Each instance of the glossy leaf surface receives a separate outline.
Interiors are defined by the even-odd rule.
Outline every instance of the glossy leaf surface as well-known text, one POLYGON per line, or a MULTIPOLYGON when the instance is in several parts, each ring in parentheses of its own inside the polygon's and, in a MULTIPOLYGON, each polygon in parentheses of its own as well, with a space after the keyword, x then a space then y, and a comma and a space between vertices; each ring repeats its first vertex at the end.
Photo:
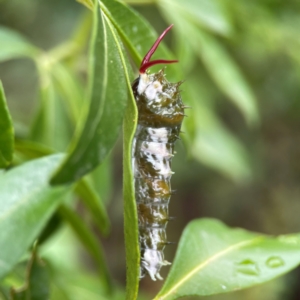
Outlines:
POLYGON ((294 235, 273 237, 251 232, 241 229, 233 229, 228 227, 219 221, 211 219, 200 219, 195 220, 188 224, 182 235, 173 265, 164 286, 155 299, 176 299, 180 297, 191 295, 196 295, 203 296, 234 291, 262 283, 284 274, 297 266, 300 262, 300 235, 294 235))
POLYGON ((52 155, 26 163, 7 172, 1 175, 0 186, 0 201, 1 205, 0 216, 0 279, 9 272, 33 243, 56 208, 62 200, 64 195, 71 187, 65 187, 53 188, 47 183, 51 174, 61 161, 64 155, 52 155))

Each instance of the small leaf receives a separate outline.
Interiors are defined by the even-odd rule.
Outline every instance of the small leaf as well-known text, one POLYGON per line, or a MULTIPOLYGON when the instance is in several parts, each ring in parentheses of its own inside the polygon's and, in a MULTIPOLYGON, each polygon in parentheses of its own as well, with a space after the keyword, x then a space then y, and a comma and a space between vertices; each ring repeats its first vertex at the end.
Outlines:
POLYGON ((166 10, 176 7, 176 9, 186 14, 187 17, 197 22, 206 28, 217 33, 224 35, 229 35, 232 31, 232 26, 230 22, 226 11, 225 10, 223 2, 218 0, 187 0, 183 1, 177 0, 162 0, 157 3, 166 10))
POLYGON ((184 231, 180 241, 174 262, 167 279, 163 287, 156 297, 157 300, 176 299, 185 296, 192 295, 205 296, 234 291, 256 285, 268 281, 284 274, 299 265, 300 261, 300 235, 279 236, 277 238, 247 231, 242 229, 233 229, 216 220, 210 219, 201 219, 190 222, 184 231))
POLYGON ((51 181, 52 184, 60 184, 75 181, 92 170, 100 163, 104 160, 111 150, 118 137, 121 128, 124 111, 127 104, 128 90, 130 84, 128 64, 124 56, 124 50, 109 20, 102 14, 97 5, 95 5, 94 14, 94 28, 92 38, 91 68, 90 77, 91 90, 90 97, 90 108, 83 129, 78 138, 75 138, 71 152, 62 165, 57 171, 51 181))
POLYGON ((70 190, 70 187, 62 187, 54 188, 48 185, 49 176, 62 160, 63 155, 52 155, 26 163, 7 172, 1 176, 0 187, 0 200, 1 204, 0 217, 0 279, 12 269, 37 237, 55 210, 62 200, 66 192, 70 190))
POLYGON ((15 58, 27 56, 28 57, 34 58, 40 51, 18 33, 10 29, 0 26, 0 61, 3 61, 15 58))
POLYGON ((4 90, 2 84, 1 80, 0 83, 0 168, 8 166, 12 160, 13 156, 14 140, 14 131, 11 116, 10 116, 6 101, 4 90))
POLYGON ((49 299, 50 292, 49 283, 49 275, 44 262, 39 259, 36 246, 35 246, 33 250, 31 258, 28 264, 26 283, 23 288, 17 289, 11 289, 12 300, 42 300, 49 299))

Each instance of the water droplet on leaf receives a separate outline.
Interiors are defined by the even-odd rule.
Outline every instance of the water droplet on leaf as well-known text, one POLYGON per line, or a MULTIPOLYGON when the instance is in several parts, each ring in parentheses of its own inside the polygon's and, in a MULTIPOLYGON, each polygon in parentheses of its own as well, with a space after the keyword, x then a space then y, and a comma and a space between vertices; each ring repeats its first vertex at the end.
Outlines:
POLYGON ((258 276, 260 273, 260 271, 256 263, 253 261, 249 259, 246 259, 237 264, 237 270, 238 272, 243 274, 248 275, 258 276))
POLYGON ((271 257, 266 261, 266 265, 271 268, 276 268, 284 265, 284 261, 279 257, 277 256, 273 256, 271 257))

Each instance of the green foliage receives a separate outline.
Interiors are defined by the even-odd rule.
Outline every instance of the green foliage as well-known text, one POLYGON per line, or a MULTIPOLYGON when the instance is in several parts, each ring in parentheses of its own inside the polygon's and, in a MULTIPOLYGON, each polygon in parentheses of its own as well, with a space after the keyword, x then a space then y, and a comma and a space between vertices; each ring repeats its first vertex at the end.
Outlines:
POLYGON ((0 215, 0 228, 4 228, 0 232, 0 246, 1 250, 0 257, 1 266, 0 271, 0 278, 3 278, 16 264, 32 244, 39 234, 55 210, 63 199, 63 195, 70 190, 70 187, 63 186, 55 188, 51 187, 48 182, 51 174, 58 165, 63 157, 60 153, 55 155, 49 156, 26 163, 7 172, 1 176, 0 187, 1 210, 0 215))
MULTIPOLYGON (((183 95, 183 102, 193 108, 186 113, 190 116, 184 122, 184 143, 190 158, 215 171, 237 184, 258 180, 249 145, 226 119, 226 109, 234 111, 231 115, 240 117, 238 127, 248 133, 258 128, 261 121, 256 90, 238 52, 256 48, 257 55, 265 59, 270 52, 284 52, 297 66, 295 73, 299 76, 299 44, 295 33, 286 25, 276 23, 266 3, 237 3, 219 0, 191 0, 127 1, 136 4, 156 4, 155 18, 148 21, 129 5, 116 0, 76 0, 92 11, 92 13, 82 6, 83 15, 72 37, 49 50, 43 50, 12 29, 0 26, 0 62, 21 58, 33 62, 38 76, 37 110, 30 116, 30 125, 9 112, 3 88, 0 82, 0 167, 12 169, 0 172, 0 299, 8 299, 10 290, 13 286, 12 299, 56 300, 75 299, 137 299, 139 294, 139 252, 137 211, 134 196, 133 172, 131 160, 132 152, 131 146, 137 123, 137 110, 131 88, 134 70, 158 36, 152 25, 162 28, 161 23, 175 23, 173 30, 177 53, 173 54, 163 42, 155 54, 156 58, 170 59, 179 58, 180 64, 167 66, 167 76, 172 81, 186 79, 183 95), (119 254, 112 248, 105 252, 106 242, 101 242, 99 235, 106 237, 117 228, 121 202, 108 203, 111 187, 116 185, 108 174, 115 159, 110 154, 123 130, 123 207, 126 260, 126 288, 117 286, 110 269, 114 263, 107 263, 108 257, 113 256, 112 261, 119 261, 119 254), (258 38, 257 28, 268 32, 269 43, 263 50, 252 42, 258 38), (233 50, 239 37, 239 26, 250 34, 243 49, 233 50), (47 258, 42 266, 34 247, 32 256, 28 259, 28 252, 34 243, 41 243, 40 255, 47 258), (248 10, 255 13, 256 21, 248 22, 242 17, 248 10), (24 263, 25 259, 29 261, 26 278, 24 263), (88 259, 78 259, 78 252, 83 253, 88 259), (93 266, 95 272, 91 273, 87 265, 93 266), (17 129, 15 143, 13 126, 17 129), (284 47, 283 43, 289 43, 290 47, 284 47)), ((153 299, 176 299, 186 296, 210 296, 252 287, 283 275, 299 265, 300 243, 299 234, 271 236, 240 229, 233 229, 214 219, 197 219, 187 225, 181 237, 175 259, 163 286, 153 299)), ((210 189, 222 194, 222 187, 210 186, 210 189)), ((119 194, 116 190, 112 195, 117 199, 119 194)))

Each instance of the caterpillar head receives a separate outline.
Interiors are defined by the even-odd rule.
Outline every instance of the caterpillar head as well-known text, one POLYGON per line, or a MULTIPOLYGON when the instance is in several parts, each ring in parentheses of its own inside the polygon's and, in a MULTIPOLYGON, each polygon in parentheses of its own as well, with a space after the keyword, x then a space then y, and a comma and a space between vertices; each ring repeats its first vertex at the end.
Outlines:
POLYGON ((154 74, 147 74, 147 69, 152 66, 159 64, 166 64, 178 62, 177 60, 165 60, 161 59, 150 61, 152 56, 165 35, 171 29, 173 25, 171 25, 161 34, 145 56, 141 64, 139 71, 140 75, 133 83, 133 89, 139 112, 139 121, 142 121, 146 125, 156 127, 181 124, 182 120, 184 116, 183 105, 178 87, 182 83, 171 83, 166 80, 164 74, 164 70, 154 74))

